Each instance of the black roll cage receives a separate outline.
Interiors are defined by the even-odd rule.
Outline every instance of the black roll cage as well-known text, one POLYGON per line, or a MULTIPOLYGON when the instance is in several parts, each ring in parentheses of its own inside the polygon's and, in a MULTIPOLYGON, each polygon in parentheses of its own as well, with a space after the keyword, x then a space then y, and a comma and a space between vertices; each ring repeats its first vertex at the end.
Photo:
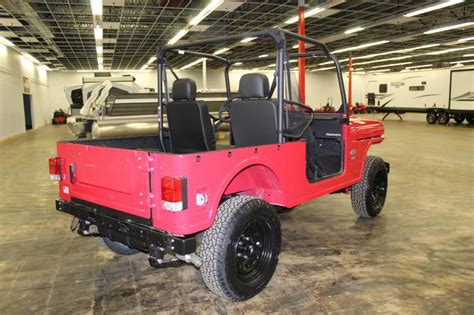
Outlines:
POLYGON ((174 45, 168 45, 158 48, 157 53, 158 97, 159 136, 162 148, 165 148, 164 137, 162 125, 163 121, 163 96, 166 98, 166 104, 170 102, 167 80, 166 69, 168 68, 176 79, 179 78, 165 57, 165 53, 194 56, 211 59, 222 62, 225 66, 224 72, 227 98, 231 101, 231 95, 229 73, 230 67, 238 62, 247 62, 272 60, 276 57, 276 66, 275 77, 276 81, 278 120, 277 118, 278 143, 284 143, 283 109, 285 100, 284 95, 284 75, 286 66, 287 78, 287 95, 291 101, 290 66, 289 60, 304 57, 326 57, 333 61, 335 65, 339 88, 341 96, 341 103, 342 114, 345 114, 345 123, 349 124, 349 112, 347 104, 341 68, 340 64, 336 56, 332 55, 324 43, 298 34, 277 28, 269 28, 264 30, 256 32, 245 33, 237 35, 225 36, 174 45), (245 58, 230 60, 217 55, 188 50, 187 49, 192 47, 213 44, 236 42, 249 37, 268 37, 274 40, 277 52, 276 56, 245 58), (296 39, 313 45, 322 50, 320 51, 288 54, 287 49, 287 42, 286 38, 296 39))

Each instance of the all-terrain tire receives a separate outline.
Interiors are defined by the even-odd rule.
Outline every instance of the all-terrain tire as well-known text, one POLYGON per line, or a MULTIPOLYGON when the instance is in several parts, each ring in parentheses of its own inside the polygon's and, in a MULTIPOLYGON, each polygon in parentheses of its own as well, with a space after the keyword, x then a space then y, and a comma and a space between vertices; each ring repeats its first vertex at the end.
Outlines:
POLYGON ((200 252, 203 262, 200 268, 202 278, 209 289, 218 295, 232 300, 241 301, 246 300, 254 296, 264 289, 272 277, 277 265, 281 246, 281 229, 279 219, 274 207, 263 200, 254 197, 244 196, 234 196, 221 204, 217 212, 215 221, 211 227, 204 232, 200 252))
POLYGON ((367 156, 361 181, 351 187, 351 198, 353 210, 359 217, 368 218, 376 217, 382 210, 385 202, 388 185, 388 170, 386 164, 380 157, 372 156, 367 156))
POLYGON ((123 256, 128 256, 133 255, 138 253, 139 251, 131 248, 126 245, 119 242, 114 241, 106 237, 97 237, 100 243, 101 243, 106 247, 116 254, 123 256))

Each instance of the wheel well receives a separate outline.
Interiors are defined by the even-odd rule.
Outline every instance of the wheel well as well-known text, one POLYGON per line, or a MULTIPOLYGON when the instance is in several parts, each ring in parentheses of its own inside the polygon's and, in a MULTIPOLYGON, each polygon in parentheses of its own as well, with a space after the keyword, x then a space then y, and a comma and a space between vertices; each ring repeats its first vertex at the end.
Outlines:
POLYGON ((281 187, 281 183, 276 174, 268 167, 264 165, 252 165, 247 167, 234 176, 224 191, 224 196, 228 195, 237 194, 252 196, 263 199, 272 204, 281 204, 283 196, 283 191, 281 187))

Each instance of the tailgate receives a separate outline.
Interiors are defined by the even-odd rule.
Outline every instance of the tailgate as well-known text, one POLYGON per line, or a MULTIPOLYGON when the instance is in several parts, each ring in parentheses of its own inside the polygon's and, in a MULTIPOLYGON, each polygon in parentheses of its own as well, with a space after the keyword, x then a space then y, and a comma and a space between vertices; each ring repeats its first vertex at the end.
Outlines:
POLYGON ((62 198, 68 200, 75 198, 124 212, 133 215, 149 219, 151 214, 149 192, 149 164, 148 153, 141 151, 67 143, 58 143, 58 156, 63 159, 63 178, 61 182, 60 193, 62 198))

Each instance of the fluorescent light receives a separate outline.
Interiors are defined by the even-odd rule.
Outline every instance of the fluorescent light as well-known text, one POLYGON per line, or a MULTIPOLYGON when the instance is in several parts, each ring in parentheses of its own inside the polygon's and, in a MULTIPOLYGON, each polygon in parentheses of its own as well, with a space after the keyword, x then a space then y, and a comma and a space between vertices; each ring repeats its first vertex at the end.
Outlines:
POLYGON ((414 11, 411 12, 404 15, 406 17, 411 17, 429 12, 443 8, 460 3, 464 2, 464 0, 448 0, 450 1, 446 1, 430 6, 414 11))
POLYGON ((355 27, 347 30, 343 33, 345 34, 350 34, 358 32, 364 30, 364 28, 359 26, 360 27, 355 27))
POLYGON ((349 51, 356 50, 373 46, 380 45, 390 42, 391 41, 385 40, 380 41, 374 42, 362 44, 360 45, 342 49, 340 49, 332 52, 335 53, 339 53, 349 51))
POLYGON ((186 29, 181 29, 174 37, 169 40, 167 44, 169 45, 173 45, 174 44, 184 36, 188 33, 189 30, 185 28, 186 29))
POLYGON ((466 46, 468 47, 456 48, 447 49, 439 51, 438 51, 427 53, 425 54, 428 55, 436 55, 448 53, 456 51, 468 50, 469 49, 474 49, 474 46, 466 46))
POLYGON ((465 22, 451 25, 446 26, 437 28, 424 32, 424 34, 431 34, 446 31, 450 30, 464 27, 469 26, 474 24, 474 22, 470 21, 469 22, 465 22))
POLYGON ((91 6, 92 14, 95 15, 102 15, 103 13, 103 11, 102 0, 91 0, 91 6))
POLYGON ((103 70, 104 68, 102 64, 99 64, 98 66, 98 70, 103 70))
POLYGON ((474 57, 474 54, 464 54, 463 57, 474 57))
POLYGON ((221 49, 220 49, 216 51, 212 54, 217 55, 218 55, 228 51, 231 49, 226 47, 221 49))
POLYGON ((2 36, 0 36, 0 43, 6 46, 16 46, 13 43, 2 36))
POLYGON ((98 55, 102 55, 103 53, 103 46, 96 46, 96 51, 98 55))
POLYGON ((96 40, 102 40, 103 38, 103 30, 100 26, 96 26, 94 29, 94 35, 96 40))
POLYGON ((194 61, 180 68, 180 70, 184 70, 194 66, 195 65, 196 65, 204 61, 207 58, 201 58, 199 59, 194 61))
POLYGON ((233 64, 236 66, 238 66, 244 64, 241 62, 237 62, 233 64))
POLYGON ((198 24, 213 11, 225 1, 223 0, 212 0, 201 12, 192 19, 189 23, 192 26, 194 26, 198 24))
POLYGON ((34 63, 40 64, 39 63, 39 62, 36 58, 31 55, 27 53, 23 53, 23 56, 29 60, 30 61, 34 63))
MULTIPOLYGON (((316 7, 318 8, 314 8, 305 12, 304 15, 305 18, 312 16, 325 10, 325 8, 316 7)), ((285 24, 292 24, 298 21, 299 17, 298 15, 297 15, 285 21, 285 24)))
POLYGON ((264 58, 270 56, 267 54, 261 54, 263 55, 259 55, 258 58, 264 58))
POLYGON ((464 60, 452 62, 449 63, 451 64, 455 64, 462 63, 460 64, 465 63, 469 63, 474 62, 474 59, 470 59, 472 60, 464 60))
POLYGON ((369 71, 369 73, 375 73, 375 74, 383 72, 388 72, 392 70, 390 69, 377 69, 379 70, 369 71))
POLYGON ((299 44, 297 44, 291 47, 294 49, 295 49, 299 48, 299 44))
POLYGON ((241 40, 242 43, 246 43, 254 40, 258 37, 250 37, 246 38, 243 38, 245 39, 241 40))
POLYGON ((474 40, 474 36, 470 36, 472 37, 467 37, 459 39, 458 42, 464 42, 474 40))
POLYGON ((414 62, 403 62, 401 63, 397 63, 382 65, 372 67, 372 69, 380 68, 389 67, 402 65, 411 64, 414 62))
POLYGON ((411 58, 417 56, 415 55, 409 55, 407 56, 402 56, 389 58, 372 60, 372 61, 361 62, 353 63, 354 67, 356 65, 362 65, 376 63, 384 62, 389 61, 399 60, 411 58))
POLYGON ((103 57, 98 57, 97 60, 98 63, 101 64, 103 63, 103 57))
POLYGON ((275 67, 276 66, 275 62, 274 64, 267 65, 266 67, 275 67))
POLYGON ((156 56, 152 56, 148 61, 147 63, 150 64, 152 63, 157 59, 156 56))
POLYGON ((149 64, 147 63, 143 65, 140 69, 140 70, 144 70, 148 68, 149 64))
POLYGON ((432 67, 432 64, 423 64, 425 65, 420 65, 405 67, 408 69, 424 68, 428 67, 432 67))

